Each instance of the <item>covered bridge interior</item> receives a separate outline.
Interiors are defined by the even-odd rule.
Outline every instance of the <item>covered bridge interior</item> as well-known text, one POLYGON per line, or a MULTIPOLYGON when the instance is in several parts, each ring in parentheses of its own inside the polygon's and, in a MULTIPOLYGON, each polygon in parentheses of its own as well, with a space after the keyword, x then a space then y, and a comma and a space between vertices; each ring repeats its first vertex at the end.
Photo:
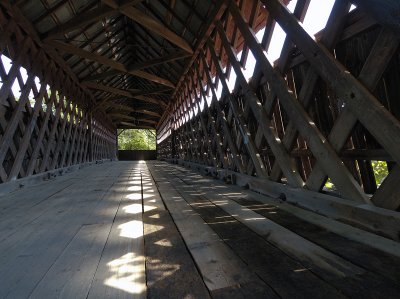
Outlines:
POLYGON ((400 298, 400 2, 395 0, 32 0, 0 0, 0 298, 400 298), (117 161, 117 129, 157 129, 157 161, 117 161))

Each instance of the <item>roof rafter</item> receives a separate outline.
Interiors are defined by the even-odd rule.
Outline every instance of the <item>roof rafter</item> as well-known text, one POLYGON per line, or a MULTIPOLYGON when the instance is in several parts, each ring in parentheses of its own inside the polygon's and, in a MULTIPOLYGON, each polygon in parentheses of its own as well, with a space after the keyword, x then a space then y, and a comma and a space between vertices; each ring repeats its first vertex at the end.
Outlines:
POLYGON ((92 82, 87 82, 83 83, 83 85, 91 89, 99 90, 115 94, 129 98, 136 99, 146 102, 150 103, 157 104, 163 107, 166 107, 166 105, 163 101, 156 99, 148 97, 142 96, 136 96, 130 92, 126 90, 121 89, 108 86, 92 82))
POLYGON ((124 119, 129 120, 142 122, 149 123, 154 125, 158 123, 157 122, 153 120, 139 118, 127 115, 120 113, 109 113, 110 117, 114 119, 124 119))
POLYGON ((47 44, 52 46, 62 51, 73 54, 91 60, 93 60, 99 63, 114 69, 119 72, 126 73, 149 80, 150 81, 158 83, 169 87, 174 88, 174 84, 168 80, 146 72, 137 70, 138 71, 128 71, 125 66, 121 63, 103 56, 83 50, 73 45, 65 43, 58 41, 52 40, 47 42, 47 44))
POLYGON ((182 38, 162 24, 157 21, 151 17, 145 14, 139 10, 131 6, 125 6, 123 7, 117 4, 115 0, 103 0, 104 3, 117 10, 121 13, 133 20, 135 22, 140 24, 155 33, 170 41, 172 43, 191 54, 193 53, 193 50, 189 44, 182 38))
MULTIPOLYGON (((98 21, 113 14, 118 13, 118 10, 112 8, 108 5, 102 5, 102 6, 79 14, 70 20, 63 24, 50 30, 42 35, 41 38, 43 40, 53 39, 61 36, 66 33, 67 33, 91 23, 98 21)), ((125 0, 123 4, 119 5, 118 8, 123 8, 130 5, 136 5, 144 0, 128 0, 130 1, 125 0)))
POLYGON ((118 123, 118 124, 129 127, 129 128, 142 129, 150 129, 154 130, 155 128, 151 126, 141 125, 137 125, 129 122, 121 121, 119 122, 118 123))
POLYGON ((130 107, 130 106, 119 103, 115 103, 111 102, 108 101, 108 102, 103 105, 107 108, 110 108, 116 110, 121 110, 135 113, 139 113, 148 115, 160 118, 161 116, 162 115, 156 112, 150 111, 146 109, 137 109, 130 107))
MULTIPOLYGON (((174 53, 165 55, 165 56, 159 58, 153 59, 147 61, 135 63, 131 65, 126 67, 128 72, 132 72, 136 71, 153 66, 177 60, 186 58, 191 56, 191 54, 181 51, 179 51, 174 53)), ((87 81, 100 80, 108 77, 117 75, 120 72, 117 70, 111 70, 100 74, 94 75, 84 79, 83 81, 87 81)))

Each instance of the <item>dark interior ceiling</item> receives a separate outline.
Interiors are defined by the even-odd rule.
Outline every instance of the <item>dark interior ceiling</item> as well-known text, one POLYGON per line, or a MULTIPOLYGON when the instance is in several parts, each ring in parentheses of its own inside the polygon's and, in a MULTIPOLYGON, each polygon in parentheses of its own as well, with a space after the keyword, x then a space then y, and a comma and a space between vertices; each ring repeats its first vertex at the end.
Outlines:
POLYGON ((21 0, 14 3, 31 23, 40 39, 48 46, 56 50, 77 76, 82 85, 90 89, 96 100, 96 109, 105 110, 118 127, 156 127, 171 98, 174 90, 198 42, 206 30, 209 23, 208 19, 220 1, 207 0, 58 0, 21 0))

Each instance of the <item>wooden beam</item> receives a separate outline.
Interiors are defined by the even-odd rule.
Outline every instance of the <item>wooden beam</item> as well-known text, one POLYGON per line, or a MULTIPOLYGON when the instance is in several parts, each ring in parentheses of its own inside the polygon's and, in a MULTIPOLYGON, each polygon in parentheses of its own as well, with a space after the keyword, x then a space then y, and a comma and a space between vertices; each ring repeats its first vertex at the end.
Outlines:
POLYGON ((182 38, 152 18, 146 15, 139 10, 132 7, 128 7, 119 11, 136 22, 147 28, 149 30, 163 37, 172 43, 176 45, 187 52, 193 55, 193 51, 190 45, 182 38))
MULTIPOLYGON (((104 18, 118 13, 118 9, 114 9, 107 5, 101 5, 100 7, 81 13, 77 15, 70 20, 65 23, 50 30, 42 35, 41 38, 43 40, 47 40, 56 38, 61 36, 74 30, 82 27, 88 24, 96 22, 104 18)), ((123 1, 124 3, 118 7, 122 9, 127 6, 131 5, 135 5, 139 3, 144 0, 131 0, 127 1, 123 1)))
POLYGON ((49 40, 46 44, 51 46, 63 52, 75 55, 79 57, 94 61, 111 68, 118 70, 122 72, 126 72, 126 69, 123 64, 117 61, 103 56, 96 53, 92 53, 88 51, 82 49, 74 45, 59 41, 53 40, 49 40))
POLYGON ((139 125, 128 122, 123 121, 116 123, 130 128, 139 129, 150 129, 155 130, 155 127, 143 125, 139 125))
POLYGON ((130 65, 127 67, 129 71, 133 71, 142 69, 174 61, 186 58, 191 56, 191 54, 183 51, 176 51, 178 52, 171 53, 159 58, 157 58, 142 62, 140 62, 130 65))
POLYGON ((173 88, 176 86, 168 80, 146 72, 142 71, 128 71, 125 66, 121 63, 117 61, 108 58, 101 55, 84 50, 73 45, 58 41, 52 40, 47 42, 47 45, 51 46, 60 50, 67 53, 73 54, 86 59, 94 61, 111 68, 118 72, 123 73, 128 73, 132 75, 146 79, 150 81, 154 82, 173 88))
MULTIPOLYGON (((399 42, 395 35, 389 30, 383 30, 379 35, 359 75, 359 79, 367 89, 374 91, 379 81, 391 60, 399 44, 399 42)), ((352 113, 348 107, 345 106, 332 128, 328 137, 330 142, 335 149, 335 150, 340 151, 346 143, 357 122, 356 116, 352 113)), ((320 164, 316 163, 307 181, 307 186, 312 190, 318 190, 325 182, 325 176, 320 164)), ((374 204, 379 202, 378 199, 374 204)))
POLYGON ((93 82, 86 82, 82 84, 91 89, 99 90, 129 98, 136 99, 146 102, 150 103, 157 104, 163 107, 166 107, 166 105, 163 101, 156 99, 148 97, 142 96, 136 96, 134 95, 130 92, 126 90, 121 89, 93 82))
POLYGON ((125 90, 109 86, 97 83, 91 82, 87 82, 83 84, 88 88, 98 90, 104 91, 110 93, 115 94, 126 97, 131 98, 133 98, 132 94, 129 92, 125 90))
POLYGON ((102 80, 107 78, 110 77, 122 74, 120 71, 113 69, 108 71, 107 71, 96 74, 91 76, 87 76, 87 77, 82 79, 81 82, 92 81, 102 80))
POLYGON ((44 41, 48 41, 46 40, 62 37, 63 34, 70 32, 74 30, 82 27, 91 23, 96 22, 104 18, 116 13, 118 12, 107 6, 101 6, 97 8, 77 15, 70 20, 63 24, 54 28, 43 34, 39 37, 44 41))
POLYGON ((162 87, 160 88, 154 88, 150 90, 140 90, 132 91, 133 95, 137 96, 142 95, 159 94, 163 94, 167 93, 169 96, 170 94, 171 89, 162 87))
MULTIPOLYGON (((205 72, 207 79, 212 95, 212 101, 214 102, 217 112, 217 118, 221 123, 224 133, 224 137, 227 141, 229 145, 230 151, 231 151, 233 160, 236 166, 240 173, 244 173, 245 169, 240 157, 237 147, 231 135, 230 130, 224 111, 221 109, 219 99, 216 92, 214 83, 212 85, 212 76, 210 67, 207 62, 204 53, 200 51, 200 56, 203 63, 203 72, 205 72)), ((206 106, 207 103, 204 92, 203 95, 206 106)), ((211 116, 209 109, 207 109, 209 117, 211 116)), ((197 73, 199 67, 196 67, 197 73)))
POLYGON ((200 33, 200 38, 195 47, 195 51, 190 60, 186 65, 183 71, 173 95, 175 97, 178 90, 183 81, 185 76, 203 48, 207 40, 213 31, 215 27, 215 21, 221 18, 226 9, 227 5, 227 1, 223 0, 219 0, 215 2, 215 7, 207 21, 206 25, 204 27, 204 32, 200 33))
MULTIPOLYGON (((195 47, 195 51, 190 59, 185 66, 181 76, 177 84, 173 94, 172 99, 176 97, 177 93, 180 88, 185 76, 202 50, 204 46, 206 41, 209 37, 213 31, 215 27, 214 20, 221 18, 226 9, 227 5, 226 0, 219 0, 215 3, 215 7, 207 21, 206 25, 204 27, 204 31, 199 34, 200 38, 197 43, 195 47)), ((166 109, 157 126, 158 128, 170 114, 171 116, 172 103, 171 101, 171 105, 166 109)))
POLYGON ((146 79, 153 82, 173 88, 176 86, 172 83, 172 82, 168 80, 157 76, 144 71, 139 70, 131 71, 128 70, 128 73, 132 75, 146 79))
MULTIPOLYGON (((289 118, 293 121, 302 136, 307 142, 315 157, 343 195, 349 198, 362 202, 371 203, 365 195, 363 191, 352 175, 337 155, 336 152, 326 139, 318 129, 301 104, 288 89, 286 82, 283 78, 272 66, 264 54, 263 50, 254 34, 245 21, 243 16, 235 3, 231 2, 230 10, 243 36, 261 67, 267 80, 278 97, 289 118)), ((288 12, 286 7, 277 0, 271 0, 269 1, 263 1, 267 8, 272 8, 277 9, 278 5, 281 11, 285 10, 290 17, 291 22, 296 22, 294 26, 302 28, 295 17, 288 12)), ((312 40, 305 31, 303 32, 312 40)), ((336 82, 339 79, 335 78, 336 82)))
POLYGON ((120 113, 111 113, 108 115, 112 118, 117 119, 123 119, 135 121, 144 122, 150 123, 155 125, 157 122, 153 120, 139 118, 127 115, 120 113))
MULTIPOLYGON (((139 62, 125 67, 129 71, 127 72, 132 72, 146 68, 178 60, 186 58, 192 55, 184 51, 179 51, 174 53, 168 54, 162 57, 153 59, 147 61, 139 62)), ((108 77, 117 75, 119 72, 115 70, 112 70, 105 72, 88 77, 82 80, 84 81, 88 81, 99 80, 104 79, 108 77)))
MULTIPOLYGON (((335 2, 326 26, 324 30, 324 35, 320 37, 320 42, 326 46, 330 50, 333 48, 342 33, 344 24, 348 17, 348 12, 350 8, 350 3, 341 0, 335 2)), ((305 77, 304 84, 298 94, 298 98, 306 110, 312 101, 315 88, 319 77, 312 68, 309 68, 305 77)), ((285 130, 285 135, 282 140, 286 148, 290 151, 294 145, 297 138, 298 130, 292 121, 289 122, 285 130)), ((277 181, 281 176, 281 171, 279 165, 274 162, 271 173, 271 179, 277 181)), ((290 63, 290 59, 287 55, 278 59, 278 69, 283 73, 283 68, 290 63)), ((290 38, 286 38, 285 45, 291 48, 293 43, 287 42, 290 38)), ((271 100, 268 109, 269 112, 272 108, 275 101, 271 100)), ((323 187, 319 185, 319 187, 311 190, 319 190, 323 187)), ((306 186, 310 189, 310 184, 306 186)), ((258 66, 258 69, 261 73, 261 70, 258 66)), ((261 77, 258 74, 257 77, 261 77)))
POLYGON ((160 23, 139 10, 131 6, 126 6, 122 7, 117 4, 115 0, 103 0, 104 3, 117 10, 121 13, 133 20, 134 22, 138 23, 146 28, 151 31, 163 37, 172 43, 176 45, 187 52, 191 54, 193 53, 191 46, 181 37, 176 34, 160 23))
POLYGON ((105 108, 109 108, 117 110, 126 111, 137 113, 140 113, 160 118, 161 116, 159 113, 151 111, 144 109, 135 109, 127 105, 124 105, 124 104, 109 102, 108 100, 108 102, 104 104, 105 108))
MULTIPOLYGON (((252 92, 242 72, 240 64, 235 55, 232 46, 224 32, 221 22, 216 22, 217 28, 223 45, 237 76, 237 82, 241 85, 243 89, 247 91, 244 96, 249 104, 257 121, 259 123, 263 133, 274 153, 275 157, 281 166, 290 184, 296 187, 303 187, 304 183, 297 170, 293 160, 280 141, 278 136, 271 127, 271 121, 265 110, 262 106, 254 92, 252 92)), ((219 74, 221 82, 224 88, 229 92, 229 88, 223 74, 220 61, 219 61, 214 49, 211 48, 211 44, 209 44, 211 54, 216 66, 217 71, 219 74)), ((264 164, 253 141, 254 154, 256 158, 252 157, 255 168, 260 167, 255 163, 258 163, 263 166, 264 164)), ((240 117, 240 111, 235 99, 229 99, 235 117, 240 117)), ((250 133, 244 134, 242 133, 244 142, 247 148, 252 144, 250 133)))
POLYGON ((399 35, 400 33, 400 23, 399 19, 400 9, 400 2, 397 0, 349 0, 354 4, 361 10, 365 11, 368 14, 372 16, 381 24, 394 32, 399 35))
POLYGON ((277 0, 261 0, 269 11, 304 55, 315 70, 328 84, 336 94, 339 97, 344 100, 346 104, 358 119, 365 127, 387 151, 394 159, 398 163, 400 163, 400 122, 386 109, 382 105, 376 97, 367 89, 342 65, 338 62, 326 48, 314 41, 285 7, 277 0))

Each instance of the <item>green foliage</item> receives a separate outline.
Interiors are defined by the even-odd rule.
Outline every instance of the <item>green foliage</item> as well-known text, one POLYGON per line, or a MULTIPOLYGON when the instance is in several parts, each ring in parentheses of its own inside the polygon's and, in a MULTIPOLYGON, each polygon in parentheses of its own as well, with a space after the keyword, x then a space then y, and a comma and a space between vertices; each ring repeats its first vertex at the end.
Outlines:
POLYGON ((328 178, 327 183, 326 181, 325 187, 330 190, 334 189, 335 188, 333 183, 332 182, 330 178, 328 178))
POLYGON ((387 163, 383 161, 371 161, 372 166, 374 170, 375 180, 377 185, 380 185, 386 177, 388 174, 388 172, 387 163))
POLYGON ((124 130, 118 129, 118 145, 120 150, 156 150, 156 135, 155 130, 143 129, 128 129, 124 130))
MULTIPOLYGON (((371 161, 372 167, 374 171, 374 175, 376 183, 379 186, 381 184, 388 174, 388 172, 387 163, 384 161, 371 161)), ((335 188, 335 187, 329 177, 325 185, 326 188, 331 190, 335 188)))

